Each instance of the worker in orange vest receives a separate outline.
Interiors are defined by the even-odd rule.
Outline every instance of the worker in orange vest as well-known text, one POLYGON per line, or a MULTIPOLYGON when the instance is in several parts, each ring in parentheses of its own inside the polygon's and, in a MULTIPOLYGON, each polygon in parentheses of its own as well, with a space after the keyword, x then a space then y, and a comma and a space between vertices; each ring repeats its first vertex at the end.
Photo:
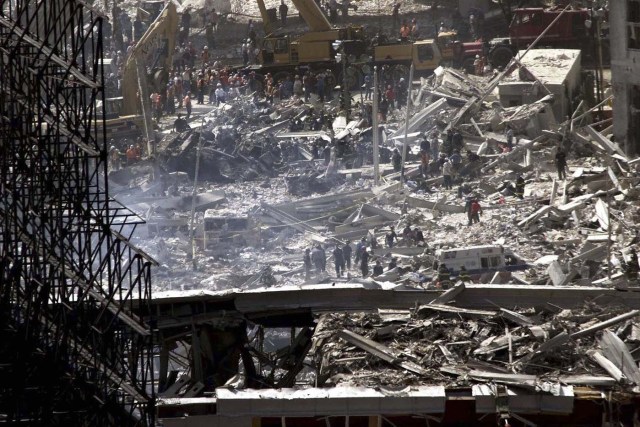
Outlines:
POLYGON ((126 152, 127 164, 130 165, 136 162, 136 151, 134 145, 130 145, 126 152))

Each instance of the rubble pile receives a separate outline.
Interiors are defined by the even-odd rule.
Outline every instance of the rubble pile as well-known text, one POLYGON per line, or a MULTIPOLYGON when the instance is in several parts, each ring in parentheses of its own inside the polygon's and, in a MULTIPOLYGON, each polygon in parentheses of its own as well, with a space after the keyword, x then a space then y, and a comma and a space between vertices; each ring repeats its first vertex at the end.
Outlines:
MULTIPOLYGON (((372 130, 365 102, 356 106, 349 121, 341 114, 337 100, 320 104, 312 97, 309 104, 297 99, 271 104, 254 95, 244 95, 210 110, 190 132, 168 134, 158 146, 158 167, 165 172, 165 182, 160 185, 152 175, 131 174, 130 186, 141 188, 151 198, 140 205, 139 192, 128 205, 151 221, 159 214, 164 219, 184 218, 181 223, 186 226, 197 157, 200 163, 198 194, 206 199, 212 194, 221 195, 216 204, 197 203, 195 223, 204 229, 204 210, 214 208, 219 216, 246 216, 252 218, 256 243, 240 245, 229 239, 212 251, 196 237, 198 271, 193 273, 191 287, 221 288, 214 281, 226 272, 250 278, 269 265, 279 286, 305 282, 301 253, 310 245, 322 244, 326 248, 365 238, 374 262, 396 259, 398 269, 375 280, 424 287, 435 286, 435 249, 490 244, 508 247, 528 268, 496 276, 488 274, 473 279, 479 282, 568 285, 635 286, 633 271, 633 249, 638 242, 638 160, 629 159, 607 136, 611 128, 600 131, 588 123, 591 111, 577 110, 572 119, 558 124, 550 113, 553 97, 546 97, 529 105, 503 108, 492 92, 502 75, 471 76, 449 68, 440 68, 412 94, 410 120, 404 124, 405 108, 395 109, 381 126, 381 185, 373 186, 372 130), (403 239, 392 249, 384 248, 384 237, 391 225, 398 229, 419 227, 425 235, 424 243, 403 239), (444 188, 440 162, 458 150, 462 159, 451 189, 444 188), (471 196, 482 203, 481 225, 467 225, 467 203, 471 196), (402 149, 406 133, 409 150, 403 173, 390 164, 394 148, 402 149), (556 155, 560 150, 566 154, 568 175, 564 181, 556 177, 556 155), (154 209, 169 193, 186 201, 172 208, 154 209), (423 140, 430 141, 429 159, 423 164, 418 153, 423 140), (463 147, 452 147, 450 133, 456 128, 463 147), (525 183, 521 196, 517 194, 515 185, 519 178, 525 183)), ((186 266, 189 251, 184 241, 186 227, 176 239, 176 230, 156 234, 149 250, 156 256, 157 239, 169 239, 160 245, 180 246, 182 250, 164 250, 165 266, 172 270, 184 252, 186 266)), ((337 280, 332 274, 317 272, 312 280, 319 282, 337 280)), ((222 281, 242 288, 244 280, 222 281)), ((342 281, 360 274, 350 271, 342 281)), ((129 190, 122 189, 124 203, 129 190)))
POLYGON ((472 310, 433 302, 410 311, 381 310, 377 313, 325 314, 319 320, 310 354, 317 361, 318 384, 398 388, 422 384, 427 377, 432 384, 460 387, 489 382, 540 391, 551 392, 560 385, 610 386, 615 389, 630 389, 640 384, 640 372, 631 354, 637 350, 640 338, 636 317, 638 313, 621 306, 600 306, 595 302, 586 303, 581 309, 563 310, 557 307, 532 308, 513 311, 497 307, 494 311, 472 310))

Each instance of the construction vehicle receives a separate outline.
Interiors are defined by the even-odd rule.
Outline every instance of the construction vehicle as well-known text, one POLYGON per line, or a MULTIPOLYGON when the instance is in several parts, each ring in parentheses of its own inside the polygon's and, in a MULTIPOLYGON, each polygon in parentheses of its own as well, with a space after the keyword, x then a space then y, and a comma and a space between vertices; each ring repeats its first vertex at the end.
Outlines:
POLYGON ((471 276, 500 271, 507 271, 522 270, 528 268, 527 264, 523 259, 508 248, 498 245, 482 245, 478 246, 461 247, 446 249, 438 249, 435 254, 435 259, 438 264, 445 264, 452 275, 457 276, 463 266, 471 276))
POLYGON ((473 63, 475 55, 484 53, 482 43, 462 43, 458 41, 456 32, 452 31, 442 32, 434 39, 429 39, 392 43, 384 42, 373 47, 373 64, 382 65, 385 79, 397 80, 408 75, 409 71, 409 66, 413 64, 416 74, 428 74, 441 65, 446 65, 462 67, 469 71, 473 71, 473 63))
POLYGON ((153 92, 159 92, 167 85, 169 78, 169 72, 173 64, 173 54, 175 49, 178 24, 178 17, 176 7, 173 2, 169 2, 133 49, 126 59, 122 79, 122 107, 120 116, 140 114, 150 115, 149 104, 149 95, 153 92))
POLYGON ((385 79, 397 80, 408 75, 410 65, 413 64, 416 74, 428 74, 441 65, 450 65, 463 67, 472 72, 475 55, 484 53, 482 44, 458 42, 456 32, 441 32, 437 38, 414 41, 388 40, 381 38, 371 46, 365 39, 363 28, 356 26, 333 28, 314 0, 292 0, 311 31, 295 37, 276 30, 277 12, 275 8, 267 9, 263 0, 257 0, 267 35, 263 41, 258 58, 259 65, 250 66, 249 69, 263 75, 270 72, 277 82, 296 73, 299 68, 305 67, 327 73, 328 85, 343 81, 345 72, 348 87, 352 89, 362 82, 362 75, 371 72, 370 65, 378 65, 382 67, 385 79), (344 54, 349 58, 346 67, 336 61, 337 54, 344 54))
MULTIPOLYGON (((367 46, 362 27, 356 26, 333 28, 314 0, 291 0, 310 30, 299 36, 292 36, 276 29, 277 13, 275 9, 267 9, 263 0, 257 0, 266 33, 258 57, 259 65, 250 66, 249 69, 263 75, 270 72, 276 81, 284 80, 287 76, 293 77, 298 67, 306 67, 318 71, 330 72, 328 76, 329 84, 337 82, 338 78, 342 79, 343 70, 341 65, 336 62, 337 51, 334 44, 339 41, 343 53, 351 57, 359 57, 366 53, 367 46)), ((357 71, 353 66, 344 71, 350 76, 349 85, 357 85, 357 71)))
MULTIPOLYGON (((538 47, 551 47, 586 50, 591 44, 592 40, 591 34, 586 23, 593 18, 589 9, 572 9, 564 11, 557 8, 521 8, 513 10, 513 18, 509 28, 509 38, 494 38, 488 42, 486 47, 488 60, 495 69, 506 66, 518 50, 525 49, 557 18, 559 14, 563 13, 558 20, 538 42, 538 47)), ((482 42, 476 42, 477 48, 482 48, 482 42)), ((473 43, 465 45, 472 47, 473 43)))
POLYGON ((383 70, 385 74, 384 78, 396 80, 409 74, 409 65, 413 64, 416 73, 431 72, 443 62, 443 53, 437 41, 433 39, 427 39, 409 43, 385 44, 374 46, 373 51, 373 60, 374 64, 383 66, 383 70))

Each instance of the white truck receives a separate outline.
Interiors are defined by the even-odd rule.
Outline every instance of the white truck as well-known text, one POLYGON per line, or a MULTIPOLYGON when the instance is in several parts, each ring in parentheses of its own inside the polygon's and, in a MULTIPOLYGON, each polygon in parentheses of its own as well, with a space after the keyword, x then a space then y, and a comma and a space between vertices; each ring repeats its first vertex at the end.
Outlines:
POLYGON ((438 249, 436 252, 436 258, 438 265, 444 263, 452 275, 457 275, 463 265, 470 275, 498 271, 512 271, 527 268, 527 264, 518 256, 509 249, 499 245, 481 245, 446 249, 438 249))

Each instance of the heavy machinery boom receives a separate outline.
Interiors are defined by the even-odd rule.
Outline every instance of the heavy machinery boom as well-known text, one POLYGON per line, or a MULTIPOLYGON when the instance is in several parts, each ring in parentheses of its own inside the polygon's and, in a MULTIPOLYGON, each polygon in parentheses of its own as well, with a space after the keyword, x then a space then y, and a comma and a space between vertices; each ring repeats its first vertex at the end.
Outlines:
POLYGON ((121 115, 133 115, 141 112, 141 100, 148 103, 147 82, 147 69, 152 72, 151 83, 155 86, 154 90, 160 90, 162 85, 166 85, 168 78, 168 72, 171 68, 175 48, 178 25, 178 18, 176 7, 173 2, 169 2, 163 11, 144 34, 128 56, 125 63, 122 81, 122 90, 123 102, 121 115))
POLYGON ((311 31, 326 31, 331 30, 332 26, 322 11, 314 0, 292 0, 292 1, 296 8, 300 13, 303 19, 307 24, 311 31))

